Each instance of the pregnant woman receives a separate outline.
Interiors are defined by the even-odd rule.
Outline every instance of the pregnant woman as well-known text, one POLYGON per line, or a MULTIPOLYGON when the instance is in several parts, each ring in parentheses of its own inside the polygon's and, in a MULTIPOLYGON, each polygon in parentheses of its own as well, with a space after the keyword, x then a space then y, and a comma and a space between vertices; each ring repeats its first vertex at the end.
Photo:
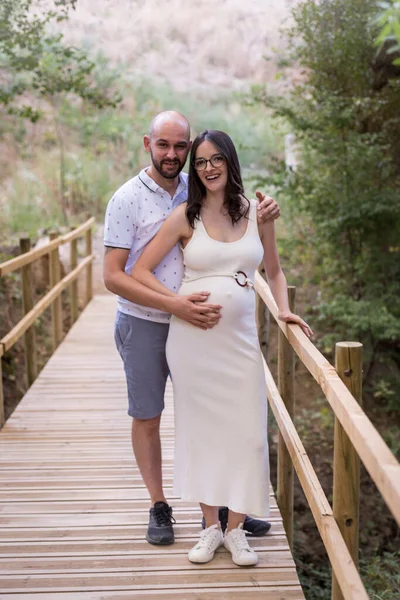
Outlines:
POLYGON ((185 272, 179 295, 206 290, 210 292, 209 301, 222 307, 222 318, 214 328, 205 331, 172 316, 167 345, 167 357, 174 389, 176 438, 175 447, 174 492, 185 501, 199 501, 207 527, 201 534, 200 541, 189 551, 189 561, 201 563, 211 561, 217 548, 223 544, 231 552, 233 563, 243 566, 254 565, 259 559, 248 543, 242 527, 246 514, 265 517, 269 511, 269 466, 267 436, 267 402, 263 369, 255 319, 255 295, 253 284, 255 271, 263 258, 269 283, 279 309, 279 319, 298 323, 307 335, 312 335, 309 326, 298 316, 289 311, 286 280, 279 263, 273 221, 257 226, 257 202, 245 198, 236 150, 229 136, 221 131, 204 131, 193 141, 190 160, 188 202, 178 207, 170 216, 136 263, 132 275, 148 287, 168 295, 175 295, 155 278, 152 271, 179 240, 183 253, 185 272), (218 520, 219 506, 229 506, 228 525, 224 537, 218 520))

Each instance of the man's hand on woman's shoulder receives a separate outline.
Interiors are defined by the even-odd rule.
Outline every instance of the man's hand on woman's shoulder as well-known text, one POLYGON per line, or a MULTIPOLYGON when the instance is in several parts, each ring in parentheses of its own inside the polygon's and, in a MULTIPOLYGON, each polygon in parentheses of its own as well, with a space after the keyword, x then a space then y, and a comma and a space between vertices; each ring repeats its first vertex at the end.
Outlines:
POLYGON ((266 195, 259 191, 255 192, 259 203, 258 206, 258 222, 262 224, 266 222, 276 220, 280 215, 280 209, 278 203, 271 197, 266 195))

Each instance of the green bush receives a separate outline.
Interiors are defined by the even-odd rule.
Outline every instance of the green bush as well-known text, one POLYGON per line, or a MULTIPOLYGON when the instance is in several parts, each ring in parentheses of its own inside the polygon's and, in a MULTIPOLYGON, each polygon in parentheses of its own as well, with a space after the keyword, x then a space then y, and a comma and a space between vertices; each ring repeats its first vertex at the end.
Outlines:
POLYGON ((292 62, 303 74, 302 81, 294 87, 289 97, 274 97, 261 90, 256 92, 256 100, 273 109, 275 115, 285 118, 297 140, 299 160, 298 169, 290 172, 280 163, 272 164, 276 174, 271 180, 280 190, 282 203, 288 207, 295 239, 306 240, 314 281, 321 289, 321 301, 319 309, 321 329, 334 331, 335 335, 325 339, 325 345, 331 347, 333 341, 350 338, 365 344, 366 375, 373 375, 373 367, 384 354, 396 369, 400 356, 400 247, 400 113, 400 70, 392 65, 393 54, 386 54, 383 48, 378 54, 374 43, 380 33, 376 18, 380 11, 379 3, 373 0, 334 0, 317 3, 308 0, 299 4, 293 12, 295 24, 289 33, 292 62))

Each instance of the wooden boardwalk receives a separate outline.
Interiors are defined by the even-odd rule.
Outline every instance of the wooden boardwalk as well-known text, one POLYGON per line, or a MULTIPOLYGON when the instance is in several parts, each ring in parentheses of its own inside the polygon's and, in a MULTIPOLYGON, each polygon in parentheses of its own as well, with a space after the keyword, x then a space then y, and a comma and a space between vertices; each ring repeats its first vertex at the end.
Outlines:
POLYGON ((149 600, 215 600, 230 599, 300 600, 304 598, 284 532, 280 514, 272 495, 271 531, 267 536, 250 540, 261 560, 256 568, 240 568, 233 565, 226 551, 220 548, 211 564, 196 566, 187 561, 187 551, 197 540, 201 515, 198 506, 182 502, 172 495, 173 410, 171 387, 166 392, 167 407, 162 420, 163 459, 166 491, 174 510, 176 543, 169 547, 153 547, 145 541, 149 505, 148 496, 133 458, 130 441, 130 419, 126 414, 126 392, 122 364, 113 344, 114 296, 100 295, 95 297, 41 373, 0 433, 0 600, 34 599, 55 600, 118 600, 127 598, 149 600))

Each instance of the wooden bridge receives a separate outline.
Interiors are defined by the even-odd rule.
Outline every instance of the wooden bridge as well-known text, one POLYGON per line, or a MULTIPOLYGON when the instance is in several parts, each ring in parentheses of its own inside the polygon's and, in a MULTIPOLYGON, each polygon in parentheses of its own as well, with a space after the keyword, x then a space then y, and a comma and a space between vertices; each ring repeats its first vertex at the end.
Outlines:
MULTIPOLYGON (((198 537, 201 516, 198 506, 186 503, 172 495, 172 459, 174 439, 172 391, 168 386, 162 425, 163 464, 166 493, 174 509, 176 543, 169 547, 150 546, 145 540, 150 501, 133 458, 130 441, 130 420, 126 415, 126 390, 122 365, 112 339, 116 302, 111 294, 98 295, 91 299, 91 264, 93 260, 90 232, 92 219, 75 231, 52 239, 48 247, 24 252, 21 256, 0 265, 0 277, 21 269, 25 316, 0 342, 0 358, 24 334, 26 344, 28 377, 32 385, 0 432, 0 599, 11 600, 42 598, 46 600, 117 600, 121 598, 229 600, 300 600, 304 598, 290 550, 293 538, 293 469, 294 465, 328 553, 334 572, 333 599, 369 599, 357 571, 358 541, 358 473, 360 456, 393 514, 400 522, 400 467, 348 389, 360 397, 360 344, 342 344, 337 351, 337 372, 296 326, 280 324, 279 392, 266 366, 266 382, 270 404, 280 429, 277 504, 271 488, 271 531, 267 536, 249 541, 261 558, 256 568, 245 569, 234 566, 226 551, 220 548, 211 564, 192 565, 186 555, 198 537), (334 507, 330 507, 293 425, 293 348, 318 382, 336 414, 334 507), (35 370, 35 343, 32 323, 48 307, 52 306, 54 354, 38 376, 35 370), (35 306, 31 294, 30 263, 46 253, 50 254, 51 290, 35 306), (62 340, 60 293, 69 288, 73 326, 62 340), (58 247, 71 243, 71 272, 61 281, 58 266, 58 247), (77 320, 77 277, 86 270, 86 308, 77 320), (78 265, 76 244, 79 236, 85 236, 85 256, 78 265), (341 380, 347 377, 347 388, 341 380)), ((264 301, 275 318, 276 308, 267 284, 258 276, 259 313, 262 317, 264 301)))

